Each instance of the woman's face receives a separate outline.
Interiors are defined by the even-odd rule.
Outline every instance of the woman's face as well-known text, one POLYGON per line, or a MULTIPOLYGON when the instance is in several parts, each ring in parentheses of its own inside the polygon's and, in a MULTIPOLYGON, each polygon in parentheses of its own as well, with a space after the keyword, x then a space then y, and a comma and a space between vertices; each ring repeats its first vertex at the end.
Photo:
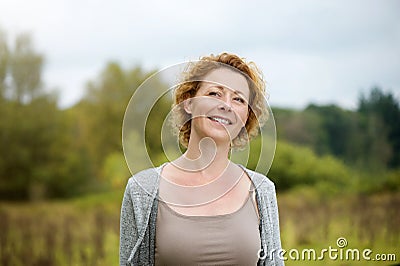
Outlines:
POLYGON ((246 78, 238 72, 225 68, 220 68, 210 72, 206 75, 197 92, 195 97, 189 99, 185 104, 185 110, 192 115, 191 134, 197 135, 199 141, 205 137, 210 137, 216 142, 229 142, 238 136, 240 130, 244 127, 248 117, 248 103, 250 94, 250 90, 246 78))

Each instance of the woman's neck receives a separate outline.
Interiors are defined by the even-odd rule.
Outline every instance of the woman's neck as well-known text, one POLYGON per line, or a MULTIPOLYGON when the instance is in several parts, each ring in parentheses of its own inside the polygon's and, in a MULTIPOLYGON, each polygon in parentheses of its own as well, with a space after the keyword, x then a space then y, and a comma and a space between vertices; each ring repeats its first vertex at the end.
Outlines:
POLYGON ((204 179, 205 183, 210 181, 224 172, 229 165, 230 161, 229 159, 230 145, 229 143, 219 144, 221 143, 216 143, 213 139, 209 138, 204 138, 200 141, 190 140, 187 151, 179 159, 179 166, 184 170, 201 175, 204 179))

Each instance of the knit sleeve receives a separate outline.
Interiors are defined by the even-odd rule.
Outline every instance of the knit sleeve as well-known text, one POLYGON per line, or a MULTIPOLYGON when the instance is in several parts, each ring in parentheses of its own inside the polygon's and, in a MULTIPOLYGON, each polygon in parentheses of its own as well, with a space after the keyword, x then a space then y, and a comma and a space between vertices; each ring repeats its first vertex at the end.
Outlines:
POLYGON ((283 258, 280 255, 280 251, 282 250, 280 236, 279 215, 277 201, 275 186, 271 187, 270 195, 271 213, 272 227, 273 249, 275 251, 273 256, 274 256, 273 260, 275 260, 275 264, 273 265, 278 265, 283 266, 284 264, 283 258))
POLYGON ((261 205, 261 213, 260 211, 261 216, 260 227, 261 225, 262 249, 260 252, 260 259, 258 265, 279 266, 284 266, 284 261, 281 255, 281 243, 280 236, 279 217, 276 193, 274 184, 270 180, 266 179, 264 183, 260 186, 259 190, 261 195, 259 201, 261 205))
POLYGON ((122 202, 120 218, 120 235, 119 258, 119 262, 121 266, 125 266, 130 264, 129 262, 129 258, 138 237, 136 225, 135 215, 133 210, 133 206, 131 192, 131 185, 132 179, 129 179, 128 183, 126 187, 122 202))

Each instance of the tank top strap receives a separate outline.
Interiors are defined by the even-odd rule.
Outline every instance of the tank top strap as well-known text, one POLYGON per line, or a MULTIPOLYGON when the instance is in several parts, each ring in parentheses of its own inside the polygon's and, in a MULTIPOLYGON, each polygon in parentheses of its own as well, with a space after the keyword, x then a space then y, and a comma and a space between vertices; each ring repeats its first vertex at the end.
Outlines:
POLYGON ((252 205, 254 209, 256 215, 259 221, 260 219, 260 218, 259 214, 257 201, 256 196, 256 191, 253 183, 251 181, 251 183, 249 191, 249 195, 250 193, 249 197, 251 198, 252 205))

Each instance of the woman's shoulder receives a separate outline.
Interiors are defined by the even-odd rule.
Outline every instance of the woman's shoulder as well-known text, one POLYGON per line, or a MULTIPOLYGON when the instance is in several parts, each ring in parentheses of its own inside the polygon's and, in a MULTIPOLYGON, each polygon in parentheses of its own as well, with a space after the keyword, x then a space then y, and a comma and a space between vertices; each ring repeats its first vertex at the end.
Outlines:
POLYGON ((273 181, 269 179, 266 175, 263 174, 247 168, 241 165, 239 165, 247 174, 253 183, 254 187, 259 191, 266 192, 274 192, 275 194, 275 185, 273 181))
POLYGON ((151 194, 157 189, 159 181, 160 173, 161 170, 163 165, 159 166, 145 169, 138 172, 134 174, 130 177, 128 181, 127 188, 128 189, 132 192, 139 192, 137 193, 144 191, 151 194))

